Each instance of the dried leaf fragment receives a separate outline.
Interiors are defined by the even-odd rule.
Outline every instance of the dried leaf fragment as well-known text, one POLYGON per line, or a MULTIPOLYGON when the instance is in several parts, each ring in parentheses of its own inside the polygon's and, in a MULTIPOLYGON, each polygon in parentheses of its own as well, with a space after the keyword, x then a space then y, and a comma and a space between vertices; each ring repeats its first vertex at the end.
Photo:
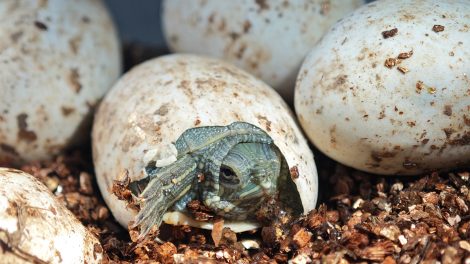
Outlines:
POLYGON ((190 213, 194 218, 197 221, 201 221, 205 222, 210 220, 215 217, 214 216, 212 211, 198 200, 191 200, 186 206, 186 207, 190 213))
POLYGON ((416 84, 416 91, 419 95, 423 89, 426 89, 429 94, 435 94, 437 89, 436 88, 425 85, 422 81, 418 81, 416 84))
POLYGON ((393 28, 393 29, 385 31, 382 32, 382 35, 384 39, 386 39, 394 36, 398 33, 398 29, 397 28, 393 28))
POLYGON ((292 180, 297 180, 295 179, 299 178, 299 172, 297 166, 292 166, 294 167, 290 168, 290 173, 292 180))
POLYGON ((428 87, 427 91, 428 91, 429 94, 435 94, 436 92, 436 88, 432 87, 428 87))
POLYGON ((418 94, 421 93, 422 89, 423 91, 424 85, 422 81, 418 81, 416 84, 416 91, 418 94))
POLYGON ((220 239, 219 243, 222 245, 234 245, 237 241, 237 236, 235 232, 233 231, 228 227, 224 227, 222 231, 221 241, 220 239))
POLYGON ((433 31, 437 33, 437 32, 441 32, 444 31, 445 27, 441 25, 434 25, 432 29, 433 31))
POLYGON ((384 65, 389 68, 391 69, 392 68, 397 64, 397 60, 394 58, 388 58, 387 60, 386 58, 384 65))
POLYGON ((398 56, 398 59, 405 59, 410 58, 413 54, 413 50, 410 50, 412 51, 400 53, 398 56))
POLYGON ((125 169, 118 178, 118 179, 113 182, 112 188, 112 192, 119 200, 123 200, 128 202, 132 201, 132 196, 131 192, 128 188, 130 183, 129 172, 125 169))
POLYGON ((384 241, 378 242, 373 245, 362 250, 360 250, 358 255, 363 258, 368 260, 377 261, 382 261, 388 256, 394 253, 395 250, 394 245, 391 241, 386 240, 384 241))
POLYGON ((410 71, 406 68, 401 66, 398 66, 397 68, 401 73, 405 74, 410 71))

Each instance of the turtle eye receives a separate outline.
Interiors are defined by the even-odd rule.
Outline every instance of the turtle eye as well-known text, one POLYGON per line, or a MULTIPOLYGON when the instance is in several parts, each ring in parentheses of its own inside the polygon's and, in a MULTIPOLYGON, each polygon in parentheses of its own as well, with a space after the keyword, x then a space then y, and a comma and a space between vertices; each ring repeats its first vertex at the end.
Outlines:
POLYGON ((220 183, 227 187, 231 186, 235 187, 240 184, 240 180, 234 171, 230 168, 226 166, 221 166, 219 179, 220 183))

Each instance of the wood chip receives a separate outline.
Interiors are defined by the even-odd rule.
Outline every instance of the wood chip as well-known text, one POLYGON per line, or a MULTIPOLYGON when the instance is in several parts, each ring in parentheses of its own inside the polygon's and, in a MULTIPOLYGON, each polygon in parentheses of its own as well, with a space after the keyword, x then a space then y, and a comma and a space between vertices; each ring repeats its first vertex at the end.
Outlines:
POLYGON ((463 249, 469 252, 470 252, 470 243, 468 241, 462 240, 463 241, 459 241, 459 246, 463 249))
POLYGON ((304 229, 306 228, 301 228, 300 230, 295 233, 293 237, 293 241, 296 247, 298 248, 302 248, 306 246, 310 240, 313 234, 304 229))
POLYGON ((213 223, 213 228, 211 234, 211 236, 214 242, 214 244, 216 247, 218 246, 220 241, 222 238, 224 224, 224 220, 221 218, 217 218, 219 219, 215 219, 213 223))

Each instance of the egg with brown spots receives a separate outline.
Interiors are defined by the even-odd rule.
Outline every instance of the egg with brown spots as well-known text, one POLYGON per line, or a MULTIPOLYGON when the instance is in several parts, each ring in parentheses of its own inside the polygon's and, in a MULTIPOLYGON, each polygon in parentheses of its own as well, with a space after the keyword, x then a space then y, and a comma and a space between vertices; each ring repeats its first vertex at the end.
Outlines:
POLYGON ((100 263, 103 259, 103 250, 98 239, 84 227, 80 221, 61 203, 57 200, 47 187, 32 176, 22 171, 6 168, 0 168, 0 243, 1 247, 0 254, 0 263, 100 263))
MULTIPOLYGON (((125 202, 119 200, 111 192, 115 180, 124 180, 122 176, 127 174, 132 182, 149 177, 147 167, 152 166, 165 167, 177 163, 181 156, 187 156, 178 150, 180 137, 189 130, 200 131, 223 129, 237 122, 243 122, 241 130, 250 131, 255 130, 270 137, 286 161, 286 175, 293 180, 300 196, 299 204, 291 204, 292 208, 300 208, 302 212, 308 212, 315 207, 318 191, 316 167, 310 150, 288 107, 279 95, 271 88, 261 81, 236 67, 219 60, 191 55, 174 54, 157 58, 138 65, 120 79, 106 96, 100 106, 95 118, 92 135, 93 145, 93 156, 98 184, 104 199, 119 222, 125 226, 134 218, 137 212, 126 207, 125 202)), ((175 224, 186 224, 206 228, 212 228, 212 223, 197 221, 187 216, 188 212, 180 214, 178 210, 169 209, 163 218, 164 222, 175 224)), ((253 229, 259 225, 253 222, 235 221, 224 222, 237 232, 253 229)), ((202 172, 196 176, 201 185, 209 183, 210 173, 202 172)), ((180 173, 176 173, 169 183, 177 186, 182 181, 180 173)), ((163 192, 154 191, 155 197, 159 197, 168 192, 166 188, 163 192)), ((186 136, 184 142, 194 142, 193 136, 186 136)), ((227 146, 223 143, 223 147, 214 148, 218 151, 227 146)), ((198 154, 194 154, 194 161, 198 158, 198 154)), ((216 137, 211 139, 218 142, 216 137)))
POLYGON ((162 14, 165 36, 170 48, 176 52, 187 52, 208 55, 224 59, 238 66, 263 80, 278 91, 288 102, 292 103, 296 76, 303 60, 312 47, 329 27, 343 16, 363 4, 364 0, 302 0, 298 1, 278 0, 252 0, 226 1, 212 0, 198 1, 168 0, 163 2, 163 10, 162 14))
POLYGON ((102 2, 93 0, 73 1, 51 0, 29 1, 1 1, 0 7, 0 90, 0 164, 4 165, 38 159, 47 159, 72 145, 81 143, 89 133, 92 112, 99 100, 117 78, 121 69, 120 49, 116 31, 108 13, 102 2))
POLYGON ((297 81, 295 99, 295 108, 301 124, 311 141, 324 153, 337 161, 358 169, 379 174, 419 174, 427 171, 453 168, 470 165, 470 6, 468 1, 438 1, 422 0, 406 1, 384 0, 374 2, 357 10, 335 25, 309 54, 302 66, 297 81))

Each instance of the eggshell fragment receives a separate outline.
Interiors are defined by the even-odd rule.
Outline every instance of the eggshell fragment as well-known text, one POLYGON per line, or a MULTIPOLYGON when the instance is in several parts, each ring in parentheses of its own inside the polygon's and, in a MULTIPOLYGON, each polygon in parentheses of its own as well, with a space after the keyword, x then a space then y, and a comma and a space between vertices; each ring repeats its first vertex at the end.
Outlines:
MULTIPOLYGON (((305 213, 314 208, 317 196, 317 173, 312 154, 305 139, 297 126, 289 109, 277 93, 265 84, 238 68, 218 60, 189 55, 168 55, 146 62, 136 67, 122 77, 103 100, 95 119, 92 136, 93 142, 93 155, 98 184, 105 200, 114 215, 121 224, 125 226, 132 220, 136 212, 127 209, 123 201, 119 201, 110 191, 114 180, 123 180, 118 177, 126 170, 131 180, 136 180, 145 177, 143 170, 149 159, 148 155, 165 161, 164 153, 169 156, 174 155, 173 144, 187 129, 200 126, 225 126, 237 121, 244 121, 259 127, 266 131, 283 154, 291 170, 291 174, 300 194, 305 213)), ((196 225, 193 220, 167 213, 163 221, 174 223, 196 225)), ((199 223, 200 228, 212 228, 212 223, 199 223)))
POLYGON ((214 0, 198 1, 168 0, 163 2, 163 24, 166 40, 172 50, 178 52, 187 52, 208 55, 224 59, 244 69, 263 80, 278 91, 288 102, 292 101, 296 75, 303 59, 328 28, 339 19, 365 2, 361 0, 305 0, 295 1, 273 0, 269 1, 259 0, 225 1, 214 0))
POLYGON ((470 17, 470 6, 467 1, 434 1, 426 0, 404 1, 383 0, 374 2, 357 10, 334 26, 310 53, 300 71, 297 82, 295 98, 295 106, 300 122, 311 141, 323 152, 337 161, 361 170, 382 174, 417 174, 430 170, 454 168, 470 164, 470 47, 469 43, 470 17))
POLYGON ((120 48, 115 28, 102 2, 93 0, 69 1, 58 0, 38 1, 0 1, 0 95, 0 165, 5 165, 38 159, 47 159, 69 146, 80 142, 87 137, 93 110, 98 101, 117 78, 120 71, 120 48))
POLYGON ((2 246, 0 253, 0 263, 101 263, 103 250, 97 238, 86 229, 75 217, 71 212, 56 199, 44 185, 32 176, 21 171, 7 168, 0 168, 0 242, 2 246))

